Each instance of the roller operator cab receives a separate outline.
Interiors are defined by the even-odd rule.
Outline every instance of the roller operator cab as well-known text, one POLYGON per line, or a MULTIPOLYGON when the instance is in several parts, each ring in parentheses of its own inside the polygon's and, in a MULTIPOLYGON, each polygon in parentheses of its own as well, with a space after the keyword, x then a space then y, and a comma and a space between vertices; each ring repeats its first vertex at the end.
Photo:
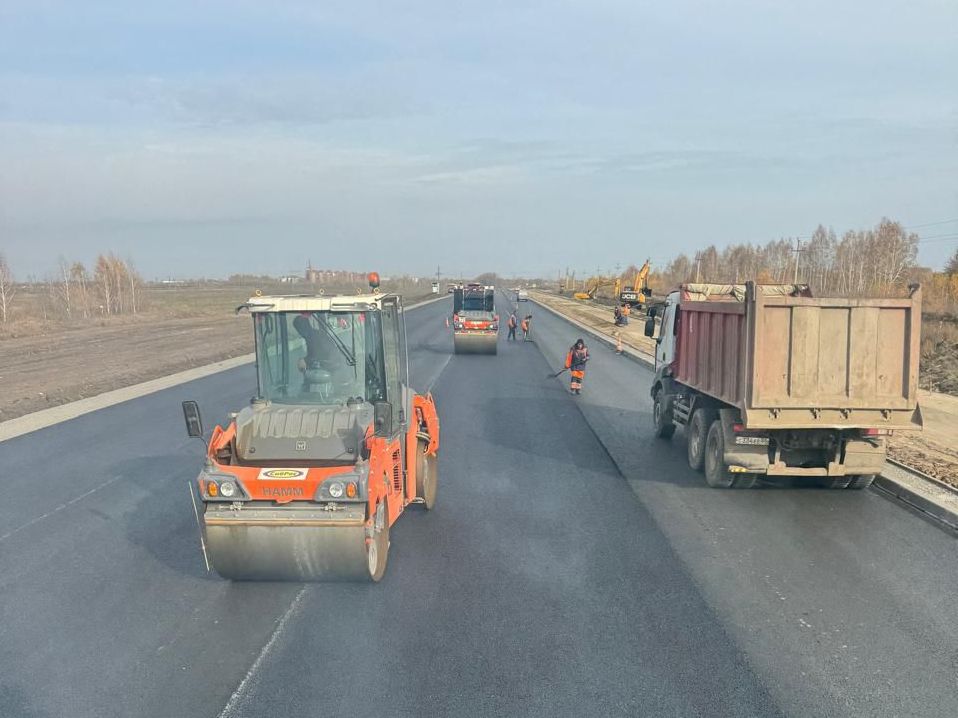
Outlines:
POLYGON ((922 292, 916 284, 904 298, 813 298, 807 285, 759 285, 750 282, 744 285, 688 284, 669 294, 663 304, 650 307, 644 334, 656 337, 655 372, 651 388, 654 431, 660 438, 671 439, 677 425, 685 427, 689 465, 703 472, 712 487, 751 487, 763 476, 807 477, 827 488, 864 489, 884 467, 888 435, 896 431, 921 430, 922 418, 917 396, 922 292))
MULTIPOLYGON (((215 427, 209 440, 206 465, 196 480, 197 511, 207 563, 224 578, 276 580, 380 580, 387 565, 390 528, 411 503, 431 509, 436 502, 439 423, 432 395, 419 395, 409 388, 405 329, 401 297, 378 293, 378 277, 370 274, 372 293, 355 296, 255 296, 240 308, 250 311, 255 338, 257 390, 249 405, 233 415, 228 427, 215 427)), ((183 404, 190 436, 203 435, 198 407, 190 401, 183 404)))

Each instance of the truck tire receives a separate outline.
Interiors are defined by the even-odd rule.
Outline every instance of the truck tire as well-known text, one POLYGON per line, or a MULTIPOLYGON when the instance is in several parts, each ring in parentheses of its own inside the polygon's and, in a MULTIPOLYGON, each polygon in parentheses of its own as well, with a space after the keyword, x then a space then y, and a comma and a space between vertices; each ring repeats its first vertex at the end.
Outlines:
POLYGON ((861 475, 857 475, 853 476, 847 487, 849 490, 859 490, 867 488, 871 485, 876 477, 876 474, 865 474, 861 475))
POLYGON ((714 412, 707 409, 699 409, 694 412, 691 420, 687 426, 686 431, 688 461, 690 468, 696 471, 701 471, 704 465, 705 457, 705 449, 709 428, 715 417, 714 412))
POLYGON ((704 449, 704 464, 706 483, 713 488, 730 488, 749 489, 754 487, 758 482, 758 475, 754 473, 745 473, 731 472, 724 459, 724 434, 721 419, 714 419, 709 426, 704 449))
POLYGON ((653 423, 656 437, 664 439, 669 439, 674 435, 676 427, 672 420, 671 401, 667 399, 663 399, 663 393, 661 389, 654 395, 653 408, 653 423))
POLYGON ((367 562, 370 581, 379 582, 382 578, 386 570, 390 543, 389 538, 389 528, 388 509, 385 498, 377 509, 377 517, 375 523, 381 524, 381 528, 375 530, 372 538, 368 539, 367 550, 367 562))
POLYGON ((417 440, 416 474, 416 496, 422 500, 422 506, 427 510, 431 510, 434 506, 436 501, 438 478, 438 457, 434 454, 426 454, 425 450, 428 446, 428 442, 421 439, 417 440))
POLYGON ((856 477, 850 476, 835 476, 831 477, 819 477, 817 482, 820 487, 831 490, 836 490, 849 488, 851 481, 856 477))

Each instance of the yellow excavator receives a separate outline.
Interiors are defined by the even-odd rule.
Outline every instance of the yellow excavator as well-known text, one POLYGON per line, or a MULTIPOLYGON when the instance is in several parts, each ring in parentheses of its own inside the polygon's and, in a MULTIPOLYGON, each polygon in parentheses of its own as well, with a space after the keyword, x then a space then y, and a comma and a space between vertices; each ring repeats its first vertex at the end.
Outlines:
POLYGON ((652 293, 648 285, 648 279, 651 267, 649 258, 647 259, 640 269, 636 273, 632 285, 623 287, 621 291, 617 291, 617 295, 620 303, 627 304, 631 307, 642 306, 646 305, 652 293))
POLYGON ((613 279, 596 277, 590 280, 589 288, 584 292, 578 292, 574 293, 573 297, 578 300, 590 300, 594 299, 599 289, 608 286, 613 286, 613 296, 619 296, 621 281, 617 278, 613 279))

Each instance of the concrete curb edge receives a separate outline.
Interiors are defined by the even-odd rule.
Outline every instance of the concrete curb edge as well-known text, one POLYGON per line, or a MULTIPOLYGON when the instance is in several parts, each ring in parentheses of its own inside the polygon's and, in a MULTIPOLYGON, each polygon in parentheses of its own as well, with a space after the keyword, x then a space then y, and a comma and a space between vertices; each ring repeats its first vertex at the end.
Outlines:
POLYGON ((953 533, 958 537, 958 512, 933 501, 930 497, 883 474, 876 477, 873 487, 877 492, 911 508, 926 518, 934 522, 947 531, 953 533))
MULTIPOLYGON (((558 310, 548 306, 533 298, 529 298, 535 305, 546 310, 577 327, 602 343, 614 349, 616 344, 615 338, 562 313, 558 310)), ((630 360, 640 364, 648 368, 654 368, 654 362, 652 358, 647 356, 628 346, 623 346, 622 356, 630 360)))

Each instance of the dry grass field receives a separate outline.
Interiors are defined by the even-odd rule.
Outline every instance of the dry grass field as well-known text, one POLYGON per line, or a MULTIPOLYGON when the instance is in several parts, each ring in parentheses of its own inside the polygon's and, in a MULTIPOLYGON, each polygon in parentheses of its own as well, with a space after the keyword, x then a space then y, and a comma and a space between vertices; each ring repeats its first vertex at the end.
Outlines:
MULTIPOLYGON (((54 310, 43 290, 21 288, 11 320, 0 329, 0 421, 198 366, 252 352, 253 341, 248 314, 237 315, 234 310, 258 289, 266 293, 301 293, 309 291, 309 285, 257 284, 238 282, 213 282, 182 285, 143 285, 137 313, 70 318, 54 310)), ((401 291, 408 303, 429 294, 429 284, 395 286, 383 285, 386 291, 401 291)), ((356 293, 357 287, 327 287, 327 293, 341 292, 356 293)))

